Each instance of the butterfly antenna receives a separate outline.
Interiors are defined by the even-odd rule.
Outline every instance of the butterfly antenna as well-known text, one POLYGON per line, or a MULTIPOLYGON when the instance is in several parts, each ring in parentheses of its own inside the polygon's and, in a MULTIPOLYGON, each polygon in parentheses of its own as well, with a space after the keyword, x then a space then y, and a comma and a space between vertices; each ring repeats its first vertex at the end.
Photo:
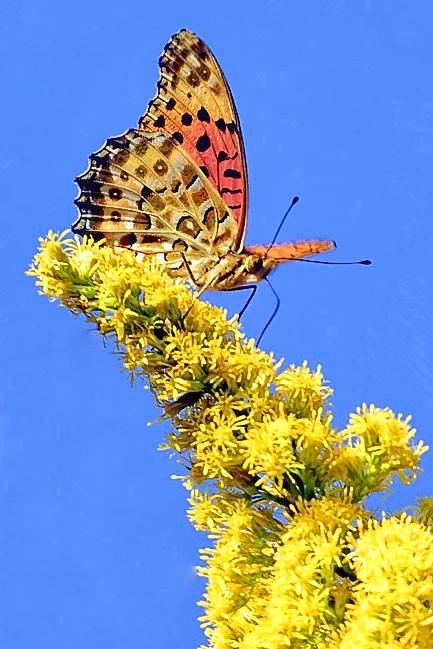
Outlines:
MULTIPOLYGON (((294 196, 289 207, 283 216, 281 221, 277 229, 273 238, 266 251, 265 256, 266 257, 268 253, 275 243, 289 213, 299 200, 299 196, 294 196)), ((262 336, 263 334, 265 332, 262 332, 262 336)))
MULTIPOLYGON (((294 259, 290 261, 301 261, 307 263, 311 263, 329 265, 371 265, 372 261, 368 259, 353 261, 324 261, 320 260, 300 259, 294 259)), ((291 211, 294 206, 299 202, 299 196, 294 196, 289 207, 283 216, 281 221, 277 229, 273 238, 266 251, 265 258, 269 252, 274 245, 283 226, 287 217, 291 211)), ((270 323, 267 323, 265 329, 267 328, 270 323)), ((265 330, 264 330, 261 335, 262 336, 265 330)))
POLYGON ((294 261, 301 262, 318 264, 333 265, 371 265, 372 261, 368 259, 352 261, 326 261, 320 260, 302 259, 296 258, 298 259, 292 259, 289 261, 294 261))

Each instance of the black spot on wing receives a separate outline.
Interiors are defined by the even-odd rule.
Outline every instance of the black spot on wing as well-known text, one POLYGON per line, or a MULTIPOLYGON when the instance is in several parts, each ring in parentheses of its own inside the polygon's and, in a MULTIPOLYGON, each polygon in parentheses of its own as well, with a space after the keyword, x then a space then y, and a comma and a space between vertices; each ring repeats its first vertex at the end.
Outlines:
MULTIPOLYGON (((74 200, 75 205, 79 208, 80 212, 97 216, 104 216, 104 211, 103 207, 99 205, 95 205, 89 198, 84 196, 81 196, 74 200)), ((77 229, 73 229, 74 232, 81 233, 77 229)))
POLYGON ((182 239, 178 239, 173 242, 172 246, 173 250, 180 252, 184 252, 188 250, 188 246, 186 242, 182 239))
POLYGON ((76 181, 81 190, 86 194, 90 194, 94 200, 103 199, 103 196, 101 191, 102 183, 97 181, 92 178, 82 178, 78 177, 76 181))
POLYGON ((238 179, 241 178, 241 173, 237 170, 229 168, 229 169, 224 170, 223 174, 225 177, 238 179))
POLYGON ((122 236, 119 241, 119 244, 126 247, 131 246, 135 243, 137 242, 137 236, 133 233, 129 233, 122 236))
POLYGON ((161 115, 155 120, 154 121, 154 126, 159 128, 163 128, 165 125, 165 117, 162 115, 161 115))
POLYGON ((217 128, 223 132, 225 132, 226 128, 226 124, 223 118, 219 118, 219 119, 215 121, 217 128))
POLYGON ((203 223, 205 227, 212 231, 215 229, 216 223, 216 214, 215 207, 211 206, 206 209, 206 210, 203 216, 203 223))
POLYGON ((181 181, 177 181, 171 188, 172 193, 173 193, 177 194, 182 185, 181 181))
POLYGON ((118 149, 122 149, 129 148, 129 142, 125 139, 120 136, 118 137, 112 137, 108 139, 106 145, 115 150, 118 149))
POLYGON ((204 121, 205 122, 210 123, 210 117, 208 111, 202 106, 197 112, 197 116, 200 121, 204 121))
POLYGON ((160 176, 164 176, 167 172, 168 170, 168 166, 163 159, 158 159, 153 166, 154 171, 160 176))
POLYGON ((201 152, 205 152, 206 150, 210 148, 211 145, 210 140, 207 134, 205 133, 197 139, 196 146, 197 151, 201 152))
POLYGON ((114 187, 109 189, 109 195, 112 200, 118 200, 122 198, 122 193, 121 189, 117 188, 118 187, 114 187))
POLYGON ((209 55, 207 47, 204 43, 204 42, 197 38, 197 39, 191 46, 193 50, 200 60, 205 61, 209 58, 209 55))
POLYGON ((149 198, 152 194, 153 192, 151 188, 146 185, 143 185, 141 192, 141 196, 145 199, 149 198))
POLYGON ((198 87, 200 84, 200 79, 193 69, 187 77, 186 80, 190 85, 194 87, 198 87))
POLYGON ((90 156, 90 164, 91 168, 96 168, 105 169, 109 168, 110 164, 110 153, 107 152, 103 153, 95 153, 90 156))
POLYGON ((223 187, 221 190, 221 195, 226 194, 224 193, 234 194, 238 194, 242 193, 242 189, 234 189, 226 187, 223 187))
POLYGON ((193 175, 190 180, 185 186, 186 189, 189 189, 195 183, 198 178, 198 176, 197 175, 193 175))
POLYGON ((190 113, 186 112, 182 115, 181 120, 182 124, 186 126, 187 126, 191 125, 192 121, 192 116, 190 113))

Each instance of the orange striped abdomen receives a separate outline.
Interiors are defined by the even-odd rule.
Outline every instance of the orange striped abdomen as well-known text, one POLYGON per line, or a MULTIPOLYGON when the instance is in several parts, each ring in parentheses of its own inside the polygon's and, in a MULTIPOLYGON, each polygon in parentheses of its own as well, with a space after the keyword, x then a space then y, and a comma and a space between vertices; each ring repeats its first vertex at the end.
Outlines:
POLYGON ((208 272, 200 282, 201 286, 207 285, 210 290, 232 290, 250 284, 255 284, 266 277, 275 267, 282 263, 332 250, 335 246, 335 242, 328 240, 311 240, 307 241, 300 241, 283 244, 276 244, 271 247, 267 245, 249 246, 239 253, 229 253, 220 259, 215 268, 208 272))

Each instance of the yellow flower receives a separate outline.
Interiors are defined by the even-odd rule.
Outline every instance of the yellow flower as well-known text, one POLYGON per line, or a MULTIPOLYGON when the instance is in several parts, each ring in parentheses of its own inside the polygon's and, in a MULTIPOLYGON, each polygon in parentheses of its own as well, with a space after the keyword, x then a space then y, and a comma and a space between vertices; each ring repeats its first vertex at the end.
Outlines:
POLYGON ((416 518, 419 522, 433 529, 433 497, 426 497, 417 499, 416 518))
MULTIPOLYGON (((355 463, 353 453, 351 459, 352 468, 360 468, 362 473, 363 495, 389 486, 394 476, 397 475, 403 483, 408 483, 414 480, 418 469, 420 457, 429 449, 421 441, 416 444, 411 443, 416 431, 410 427, 410 417, 403 418, 400 414, 396 416, 389 408, 378 408, 373 405, 368 406, 364 403, 355 413, 350 415, 349 424, 342 434, 343 439, 359 458, 355 463)), ((356 479, 352 472, 352 479, 356 479)))
POLYGON ((353 646, 371 649, 385 646, 430 649, 433 635, 433 533, 403 513, 400 518, 395 517, 378 521, 369 521, 366 527, 361 526, 359 539, 352 538, 353 547, 351 560, 358 582, 354 590, 352 603, 348 606, 347 616, 338 649, 348 649, 353 646))
POLYGON ((210 649, 279 649, 312 647, 319 649, 368 649, 412 647, 426 649, 432 647, 433 555, 431 498, 420 502, 414 519, 404 515, 377 520, 365 507, 365 500, 371 492, 389 487, 395 475, 405 482, 415 479, 426 446, 413 440, 415 432, 408 419, 387 409, 364 405, 349 417, 348 426, 340 432, 332 424, 329 399, 332 393, 319 367, 312 372, 306 363, 281 370, 281 363, 255 347, 254 341, 246 339, 236 319, 227 320, 225 311, 194 298, 186 284, 171 278, 164 267, 148 256, 139 258, 127 250, 50 232, 41 244, 29 270, 41 292, 94 323, 100 333, 113 339, 131 376, 145 378, 172 427, 162 447, 176 454, 184 470, 183 485, 190 491, 188 516, 197 529, 208 533, 213 546, 202 550, 199 572, 207 581, 201 619, 210 649))
POLYGON ((332 389, 328 387, 324 381, 323 374, 319 365, 313 373, 308 366, 307 361, 303 361, 305 362, 299 367, 292 365, 286 370, 280 373, 275 382, 277 394, 288 404, 289 412, 301 417, 307 417, 313 415, 324 408, 325 403, 333 393, 332 389))

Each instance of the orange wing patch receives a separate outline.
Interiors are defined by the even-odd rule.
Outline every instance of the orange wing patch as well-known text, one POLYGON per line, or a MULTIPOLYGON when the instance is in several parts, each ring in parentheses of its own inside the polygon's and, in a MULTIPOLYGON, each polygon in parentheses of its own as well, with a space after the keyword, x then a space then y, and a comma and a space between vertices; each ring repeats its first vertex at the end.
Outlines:
POLYGON ((238 227, 234 250, 242 249, 245 231, 248 195, 246 163, 241 128, 232 96, 224 75, 215 57, 204 42, 189 31, 181 30, 168 42, 159 61, 161 70, 157 96, 151 101, 146 112, 139 122, 139 128, 148 131, 164 131, 172 135, 181 145, 211 182, 236 218, 238 227))

